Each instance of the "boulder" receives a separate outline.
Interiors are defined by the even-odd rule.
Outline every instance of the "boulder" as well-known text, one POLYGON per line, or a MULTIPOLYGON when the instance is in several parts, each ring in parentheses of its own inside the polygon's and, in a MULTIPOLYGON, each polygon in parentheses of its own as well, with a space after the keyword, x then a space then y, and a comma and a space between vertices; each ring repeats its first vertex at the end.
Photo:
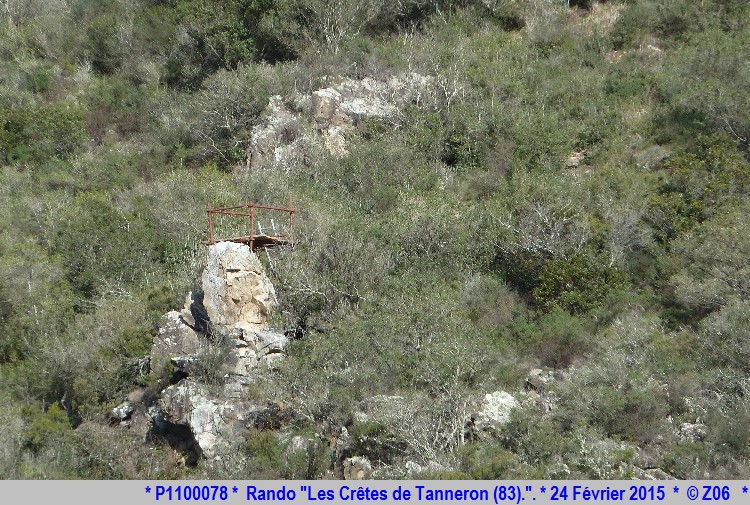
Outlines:
POLYGON ((471 423, 478 434, 482 432, 492 432, 509 421, 511 412, 513 408, 519 407, 519 404, 513 396, 504 391, 497 391, 492 393, 486 394, 477 412, 471 416, 471 423))
POLYGON ((284 335, 276 332, 264 330, 254 332, 255 351, 259 357, 275 353, 283 353, 288 341, 287 337, 284 335))
POLYGON ((276 367, 279 361, 285 357, 285 350, 288 340, 285 335, 269 330, 259 330, 242 333, 241 337, 233 340, 235 346, 230 352, 229 363, 235 375, 242 376, 250 376, 254 368, 270 369, 276 367))
POLYGON ((135 412, 135 408, 128 402, 126 401, 111 410, 110 416, 111 422, 116 423, 125 421, 131 418, 132 414, 135 412))
POLYGON ((365 457, 358 456, 348 458, 343 461, 343 475, 345 480, 363 480, 370 479, 372 475, 372 467, 370 462, 365 457))
POLYGON ((223 326, 228 329, 239 328, 246 332, 266 328, 269 311, 275 306, 275 291, 258 258, 246 245, 232 242, 220 242, 208 247, 207 264, 202 277, 202 284, 204 295, 203 303, 210 319, 213 324, 223 326))

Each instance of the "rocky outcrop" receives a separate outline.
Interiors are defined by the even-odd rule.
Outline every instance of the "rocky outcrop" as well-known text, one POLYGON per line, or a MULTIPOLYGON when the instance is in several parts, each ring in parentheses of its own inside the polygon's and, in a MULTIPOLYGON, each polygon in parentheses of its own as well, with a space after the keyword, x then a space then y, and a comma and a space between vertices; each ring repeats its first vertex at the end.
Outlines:
POLYGON ((265 121, 253 128, 247 155, 246 170, 256 169, 266 165, 286 165, 302 153, 305 146, 311 142, 310 137, 303 134, 300 118, 288 109, 281 96, 275 95, 270 98, 265 114, 265 121))
POLYGON ((211 391, 210 387, 192 378, 186 378, 162 391, 161 396, 150 412, 155 426, 162 432, 174 431, 174 427, 188 428, 182 437, 188 441, 183 450, 191 450, 208 459, 219 457, 230 450, 231 443, 240 437, 241 432, 246 429, 248 419, 252 419, 263 407, 246 400, 233 383, 226 384, 221 392, 211 391), (189 447, 192 441, 195 447, 189 447))
POLYGON ((246 245, 232 242, 220 242, 208 247, 207 264, 202 276, 203 304, 212 324, 231 329, 237 328, 249 332, 265 328, 269 312, 276 304, 274 288, 267 276, 258 258, 246 245))
POLYGON ((382 84, 370 79, 365 79, 361 81, 346 80, 335 86, 319 90, 312 93, 310 115, 317 124, 324 127, 328 126, 351 127, 359 124, 366 119, 375 118, 391 118, 397 116, 398 110, 395 104, 387 99, 388 84, 382 84))
POLYGON ((308 153, 321 149, 337 158, 347 154, 347 136, 358 126, 369 120, 398 121, 400 117, 399 108, 407 103, 420 103, 434 96, 433 78, 411 73, 392 77, 386 81, 379 81, 369 78, 358 80, 343 78, 333 78, 327 87, 317 90, 308 95, 296 95, 285 102, 281 96, 272 96, 266 109, 263 121, 252 129, 246 162, 239 170, 248 171, 268 166, 288 167, 293 161, 303 159, 308 153))
MULTIPOLYGON (((287 341, 286 336, 268 329, 268 315, 275 305, 275 291, 259 260, 246 245, 228 242, 221 242, 208 247, 207 264, 202 277, 202 293, 190 293, 182 310, 167 313, 152 346, 151 358, 152 370, 169 383, 149 411, 154 430, 186 456, 186 461, 195 462, 200 457, 211 459, 219 457, 230 449, 231 442, 242 438, 241 432, 263 415, 264 407, 248 398, 245 387, 266 370, 274 367, 283 357, 287 341)), ((121 412, 113 412, 113 418, 121 418, 121 412)))
POLYGON ((233 373, 238 376, 249 376, 255 368, 266 370, 274 368, 275 364, 284 358, 284 350, 288 340, 283 334, 265 330, 257 330, 259 331, 235 332, 234 347, 230 352, 228 361, 233 373))
POLYGON ((135 411, 135 407, 133 405, 126 401, 111 410, 110 415, 110 423, 113 424, 122 423, 130 419, 132 415, 135 411))

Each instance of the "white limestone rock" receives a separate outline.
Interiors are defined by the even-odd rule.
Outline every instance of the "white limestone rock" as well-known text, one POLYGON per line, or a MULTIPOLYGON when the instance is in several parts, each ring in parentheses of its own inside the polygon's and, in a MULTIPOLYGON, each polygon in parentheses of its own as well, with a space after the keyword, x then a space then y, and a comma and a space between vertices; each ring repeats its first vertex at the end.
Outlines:
POLYGON ((229 328, 238 328, 248 332, 265 328, 269 312, 275 305, 275 291, 258 258, 246 245, 232 242, 220 242, 208 247, 207 264, 202 277, 202 285, 204 293, 203 303, 212 323, 229 328))
POLYGON ((493 432, 498 428, 506 424, 510 419, 511 410, 520 406, 517 400, 511 395, 504 391, 497 391, 492 393, 486 394, 480 405, 479 409, 471 418, 474 429, 481 434, 483 432, 493 432))

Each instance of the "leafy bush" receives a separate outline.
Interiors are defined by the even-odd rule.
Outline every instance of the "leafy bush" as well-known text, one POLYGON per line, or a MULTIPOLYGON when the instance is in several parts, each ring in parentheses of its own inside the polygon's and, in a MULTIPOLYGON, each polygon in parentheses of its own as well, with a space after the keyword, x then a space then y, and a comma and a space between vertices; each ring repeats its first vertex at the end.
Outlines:
POLYGON ((750 336, 748 332, 750 328, 750 304, 746 301, 735 301, 704 319, 701 324, 702 347, 701 360, 708 366, 733 368, 746 374, 750 367, 746 357, 750 351, 750 336))
POLYGON ((255 479, 259 479, 278 478, 278 471, 283 468, 282 447, 276 434, 271 432, 252 429, 246 438, 242 451, 249 459, 247 466, 248 475, 255 479))
POLYGON ((171 85, 193 89, 198 88, 204 80, 219 69, 235 69, 242 65, 261 60, 275 62, 293 59, 296 55, 296 10, 286 2, 270 2, 251 0, 218 1, 214 0, 191 0, 175 4, 173 13, 178 33, 172 52, 165 66, 165 81, 171 85))
POLYGON ((581 255, 577 255, 571 258, 550 260, 545 263, 532 293, 534 302, 549 311, 552 307, 560 307, 573 313, 586 313, 602 303, 611 292, 628 288, 626 274, 618 269, 607 266, 603 260, 598 258, 591 259, 581 255))
POLYGON ((0 104, 3 120, 0 126, 0 154, 3 162, 18 161, 25 163, 44 160, 53 156, 64 158, 72 154, 81 148, 87 137, 84 127, 84 110, 75 102, 61 101, 50 104, 31 103, 20 106, 11 106, 7 104, 0 104))
POLYGON ((88 99, 88 114, 86 120, 86 126, 90 137, 98 143, 102 142, 108 130, 113 129, 120 135, 126 137, 141 131, 144 127, 143 122, 149 120, 145 107, 145 99, 143 91, 123 79, 115 78, 97 80, 97 85, 91 90, 88 99))
POLYGON ((56 402, 50 406, 45 412, 38 412, 28 407, 26 414, 29 419, 28 424, 23 436, 23 442, 24 446, 37 453, 46 447, 51 447, 65 442, 65 438, 72 436, 71 426, 66 413, 56 402))
POLYGON ((567 312, 558 308, 534 321, 519 319, 512 329, 513 335, 520 347, 532 350, 539 359, 542 365, 546 367, 563 368, 570 366, 575 359, 579 358, 592 349, 591 326, 579 318, 572 316, 567 312))
POLYGON ((163 241, 151 224, 136 215, 130 215, 115 208, 103 194, 89 193, 75 198, 70 206, 60 216, 54 216, 56 230, 50 238, 53 252, 61 257, 65 263, 68 279, 81 298, 77 304, 79 310, 86 311, 87 301, 117 286, 124 286, 138 282, 160 261, 163 241))

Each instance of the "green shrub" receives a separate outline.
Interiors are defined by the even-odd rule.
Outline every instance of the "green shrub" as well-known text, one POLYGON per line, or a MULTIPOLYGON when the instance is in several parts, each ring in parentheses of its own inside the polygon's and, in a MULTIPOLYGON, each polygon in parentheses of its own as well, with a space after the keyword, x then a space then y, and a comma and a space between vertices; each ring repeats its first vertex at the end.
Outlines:
POLYGON ((608 436, 618 436, 624 439, 642 443, 654 440, 660 432, 663 420, 666 416, 663 400, 652 391, 639 390, 635 387, 626 385, 625 390, 616 390, 604 391, 596 408, 592 413, 592 422, 603 429, 608 436))
POLYGON ((549 260, 543 266, 536 285, 532 291, 534 302, 539 306, 549 310, 555 307, 559 307, 574 313, 584 313, 601 304, 611 292, 629 287, 625 273, 604 263, 603 259, 596 258, 592 259, 582 255, 577 255, 571 258, 562 258, 549 260))
POLYGON ((86 118, 86 127, 90 137, 98 143, 102 142, 108 130, 115 130, 119 135, 126 137, 139 132, 145 127, 144 123, 150 119, 146 110, 145 95, 143 90, 136 87, 124 79, 114 77, 106 79, 100 79, 90 91, 88 97, 88 114, 86 118))
POLYGON ((542 316, 536 321, 525 320, 520 318, 512 328, 512 334, 516 340, 518 346, 523 349, 530 349, 539 359, 542 365, 546 367, 563 368, 570 366, 575 359, 580 357, 592 349, 591 325, 584 319, 570 315, 567 311, 557 308, 551 312, 542 316))
POLYGON ((179 35, 175 41, 165 67, 165 81, 170 85, 190 89, 197 89, 204 80, 219 69, 235 69, 242 65, 257 61, 278 62, 296 58, 297 27, 294 8, 287 3, 246 0, 217 1, 213 0, 192 0, 176 4, 173 13, 179 35))
POLYGON ((518 463, 517 456, 503 447, 490 445, 490 446, 475 448, 471 446, 467 446, 463 452, 465 453, 462 458, 462 467, 473 479, 482 480, 501 480, 513 478, 518 463))
POLYGON ((645 75, 634 72, 632 68, 616 67, 619 71, 610 72, 607 76, 604 82, 604 89, 605 93, 613 97, 620 98, 624 98, 642 95, 648 90, 648 82, 645 75))
POLYGON ((704 364, 711 367, 732 368, 742 373, 750 373, 750 364, 746 358, 750 351, 750 306, 747 302, 735 301, 704 319, 701 324, 700 339, 701 348, 700 359, 704 364))
POLYGON ((87 138, 84 126, 84 111, 75 101, 61 101, 50 104, 31 104, 20 107, 6 108, 0 105, 4 117, 0 126, 0 151, 5 161, 18 161, 25 163, 44 160, 53 156, 64 158, 79 150, 87 138))
POLYGON ((71 426, 67 414, 56 402, 50 406, 45 412, 40 412, 30 407, 26 411, 26 415, 28 419, 28 424, 23 436, 23 445, 27 448, 36 453, 47 447, 52 447, 65 442, 68 437, 72 435, 71 426))
POLYGON ((25 73, 23 79, 23 87, 34 93, 43 93, 49 91, 53 81, 53 77, 51 69, 41 66, 33 69, 25 73))
POLYGON ((670 474, 680 479, 685 479, 698 478, 701 474, 701 470, 705 471, 707 464, 710 459, 710 449, 704 442, 686 442, 673 445, 663 456, 662 461, 662 468, 670 474))
POLYGON ((487 276, 477 276, 470 278, 466 283, 462 295, 462 299, 471 320, 491 325, 504 326, 511 324, 516 314, 521 307, 520 302, 516 294, 512 292, 506 284, 495 278, 487 276))
POLYGON ((77 196, 61 215, 52 217, 56 222, 56 230, 51 238, 53 253, 60 256, 65 263, 68 279, 78 294, 84 298, 78 305, 79 310, 85 310, 86 300, 96 296, 110 283, 125 285, 138 282, 159 264, 164 241, 149 222, 136 215, 130 215, 115 208, 103 193, 90 193, 77 196))
POLYGON ((250 433, 246 437, 241 451, 248 457, 247 467, 250 477, 255 479, 272 478, 278 478, 280 470, 284 469, 282 448, 277 435, 273 432, 251 429, 250 433))

